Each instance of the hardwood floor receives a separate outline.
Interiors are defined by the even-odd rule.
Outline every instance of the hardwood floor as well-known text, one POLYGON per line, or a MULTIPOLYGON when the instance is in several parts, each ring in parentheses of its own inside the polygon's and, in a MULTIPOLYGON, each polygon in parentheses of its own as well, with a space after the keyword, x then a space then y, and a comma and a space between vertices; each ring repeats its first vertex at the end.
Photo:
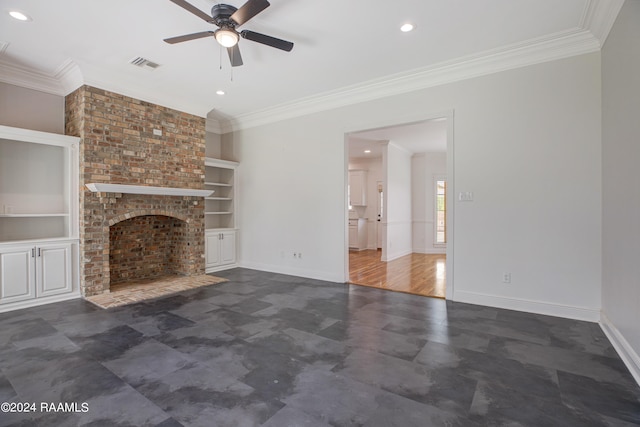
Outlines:
POLYGON ((446 274, 446 254, 411 254, 389 262, 381 262, 381 250, 366 250, 362 251, 349 251, 349 281, 353 284, 373 287, 401 292, 432 297, 445 298, 446 274))

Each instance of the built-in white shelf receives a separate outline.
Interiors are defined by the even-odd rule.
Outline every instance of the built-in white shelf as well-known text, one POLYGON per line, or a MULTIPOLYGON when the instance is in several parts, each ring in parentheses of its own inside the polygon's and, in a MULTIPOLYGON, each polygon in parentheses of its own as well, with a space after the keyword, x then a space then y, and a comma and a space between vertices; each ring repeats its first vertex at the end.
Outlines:
POLYGON ((215 182, 205 182, 205 185, 223 187, 232 187, 232 184, 215 182))
POLYGON ((225 201, 229 201, 233 200, 232 198, 228 197, 206 197, 206 200, 210 200, 225 201))
POLYGON ((205 212, 205 215, 230 215, 233 213, 231 212, 221 212, 217 211, 219 212, 205 212))
POLYGON ((186 196, 207 197, 214 193, 212 190, 201 190, 180 188, 168 187, 140 186, 134 185, 112 184, 104 183, 90 183, 85 186, 92 192, 118 193, 129 194, 155 195, 176 196, 186 196))
POLYGON ((27 213, 25 214, 0 214, 1 219, 2 218, 38 218, 43 217, 41 218, 52 217, 69 217, 69 214, 65 213, 39 214, 31 214, 27 213))

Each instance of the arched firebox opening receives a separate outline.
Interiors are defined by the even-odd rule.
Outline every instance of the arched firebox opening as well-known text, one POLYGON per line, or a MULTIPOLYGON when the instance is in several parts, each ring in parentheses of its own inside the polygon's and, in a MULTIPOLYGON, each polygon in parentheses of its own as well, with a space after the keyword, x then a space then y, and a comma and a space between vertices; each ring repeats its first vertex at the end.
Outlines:
POLYGON ((110 285, 136 281, 152 279, 174 275, 189 275, 189 245, 187 227, 187 222, 174 217, 159 215, 141 215, 121 221, 109 226, 109 269, 110 285))

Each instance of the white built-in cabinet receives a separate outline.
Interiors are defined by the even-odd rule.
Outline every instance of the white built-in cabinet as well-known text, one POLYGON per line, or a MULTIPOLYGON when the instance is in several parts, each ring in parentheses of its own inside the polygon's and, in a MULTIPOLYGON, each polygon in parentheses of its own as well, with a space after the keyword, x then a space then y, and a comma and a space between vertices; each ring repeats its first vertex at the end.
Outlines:
POLYGON ((349 218, 349 249, 362 250, 367 249, 367 232, 366 225, 367 221, 363 218, 349 218))
POLYGON ((15 128, 0 126, 0 312, 79 297, 78 222, 78 150, 79 138, 15 128))
POLYGON ((237 262, 237 231, 236 224, 237 204, 236 200, 237 184, 237 162, 210 158, 205 158, 205 188, 214 191, 209 197, 205 197, 205 268, 207 273, 235 267, 237 262))
POLYGON ((349 184, 348 189, 349 187, 349 206, 366 206, 367 204, 366 194, 367 186, 367 170, 350 170, 348 176, 349 184))

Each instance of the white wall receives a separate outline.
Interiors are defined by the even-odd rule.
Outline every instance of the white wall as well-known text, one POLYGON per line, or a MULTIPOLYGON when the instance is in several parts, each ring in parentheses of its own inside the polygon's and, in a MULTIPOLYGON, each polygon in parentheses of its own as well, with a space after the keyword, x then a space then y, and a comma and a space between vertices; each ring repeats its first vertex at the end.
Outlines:
POLYGON ((435 180, 436 176, 446 176, 446 153, 421 153, 413 156, 411 165, 412 175, 412 192, 413 252, 418 253, 438 253, 442 254, 446 252, 446 247, 442 245, 435 245, 435 180))
POLYGON ((345 133, 418 121, 454 109, 454 191, 474 191, 474 202, 455 202, 455 226, 454 299, 524 310, 595 320, 599 317, 601 297, 601 140, 600 53, 595 53, 499 73, 332 110, 236 132, 233 137, 238 145, 241 167, 240 260, 243 265, 340 281, 345 281, 346 249, 346 168, 345 133), (302 250, 304 258, 295 262, 282 250, 302 250), (502 272, 512 273, 512 284, 501 284, 502 272))
POLYGON ((639 383, 640 379, 640 266, 638 258, 640 250, 640 170, 637 163, 640 158, 640 51, 637 44, 640 39, 640 1, 626 1, 602 50, 603 104, 602 124, 603 164, 603 272, 602 295, 603 327, 639 383))
POLYGON ((64 97, 24 88, 1 82, 0 83, 0 124, 2 125, 60 134, 64 134, 64 122, 65 106, 64 97))
POLYGON ((385 174, 386 192, 384 198, 386 203, 383 210, 383 240, 382 261, 390 261, 411 253, 412 249, 412 216, 411 163, 411 153, 391 142, 389 142, 383 155, 383 170, 385 174))

